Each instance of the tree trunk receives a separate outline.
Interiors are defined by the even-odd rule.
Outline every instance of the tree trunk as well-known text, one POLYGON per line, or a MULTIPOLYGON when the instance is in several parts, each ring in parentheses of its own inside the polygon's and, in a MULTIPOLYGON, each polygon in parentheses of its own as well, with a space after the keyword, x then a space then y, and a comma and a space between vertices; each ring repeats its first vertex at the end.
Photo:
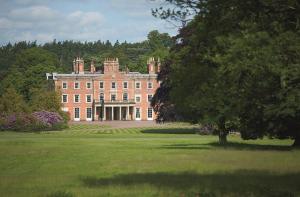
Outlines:
POLYGON ((220 131, 219 134, 219 144, 222 145, 226 145, 227 143, 227 133, 223 131, 220 131))
POLYGON ((292 146, 295 147, 300 148, 300 135, 296 135, 298 136, 295 136, 295 138, 294 142, 292 146))
POLYGON ((228 132, 226 131, 225 124, 225 118, 220 118, 218 126, 219 128, 218 127, 219 131, 219 144, 222 145, 226 145, 227 143, 227 136, 228 132))

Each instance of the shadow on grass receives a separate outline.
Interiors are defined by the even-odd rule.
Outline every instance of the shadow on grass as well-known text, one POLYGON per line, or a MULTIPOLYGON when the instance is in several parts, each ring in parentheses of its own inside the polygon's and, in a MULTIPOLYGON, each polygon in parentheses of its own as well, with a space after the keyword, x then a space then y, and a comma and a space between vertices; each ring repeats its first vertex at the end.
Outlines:
POLYGON ((218 142, 213 142, 209 143, 205 143, 201 144, 202 143, 196 144, 175 144, 165 145, 159 148, 168 149, 199 149, 197 150, 206 149, 215 149, 217 148, 221 149, 240 150, 266 150, 285 151, 289 151, 293 149, 293 147, 292 146, 280 145, 257 144, 252 144, 236 142, 228 142, 228 144, 224 146, 219 144, 218 142))
POLYGON ((232 149, 241 150, 271 150, 284 151, 288 151, 292 150, 292 146, 282 145, 278 145, 260 144, 252 144, 236 142, 228 142, 228 144, 224 146, 223 146, 216 142, 211 142, 213 143, 208 143, 207 145, 215 147, 232 149))
POLYGON ((159 134, 195 134, 196 132, 197 131, 193 128, 156 128, 154 129, 145 129, 140 132, 144 133, 159 134))
POLYGON ((296 196, 300 194, 300 173, 288 174, 274 174, 264 171, 243 170, 230 173, 204 174, 199 174, 190 172, 186 172, 177 174, 165 173, 136 173, 119 175, 109 178, 83 177, 80 179, 84 186, 95 188, 100 187, 115 186, 120 187, 125 186, 139 186, 137 185, 147 184, 153 187, 156 187, 160 190, 169 190, 194 196, 196 195, 205 196, 223 196, 227 195, 234 196, 296 196))

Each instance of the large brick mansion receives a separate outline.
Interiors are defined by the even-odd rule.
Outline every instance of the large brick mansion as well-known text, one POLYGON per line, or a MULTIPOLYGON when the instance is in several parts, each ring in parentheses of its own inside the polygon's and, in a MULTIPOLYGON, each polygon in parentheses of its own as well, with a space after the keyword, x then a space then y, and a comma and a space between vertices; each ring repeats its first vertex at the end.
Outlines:
POLYGON ((155 60, 154 58, 150 58, 147 63, 148 74, 142 74, 138 72, 129 72, 129 70, 123 71, 119 71, 119 65, 118 58, 107 58, 104 62, 103 70, 97 72, 93 61, 88 72, 84 70, 84 60, 81 58, 76 58, 73 62, 73 72, 69 74, 47 73, 46 75, 48 80, 53 80, 55 85, 55 89, 61 91, 62 110, 69 113, 71 120, 78 121, 116 120, 152 120, 156 117, 150 103, 151 99, 159 85, 156 79, 157 73, 160 69, 160 62, 155 60))

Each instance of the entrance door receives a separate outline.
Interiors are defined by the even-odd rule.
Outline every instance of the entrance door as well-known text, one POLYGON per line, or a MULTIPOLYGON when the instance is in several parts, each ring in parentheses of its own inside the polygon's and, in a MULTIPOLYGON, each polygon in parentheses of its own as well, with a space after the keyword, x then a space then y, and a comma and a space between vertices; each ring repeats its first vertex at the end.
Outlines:
POLYGON ((105 113, 107 114, 105 114, 106 120, 112 120, 112 107, 106 107, 105 109, 105 113))
POLYGON ((122 107, 121 110, 121 120, 126 120, 127 112, 127 107, 122 107))
POLYGON ((139 108, 135 108, 135 120, 141 120, 141 109, 139 108))

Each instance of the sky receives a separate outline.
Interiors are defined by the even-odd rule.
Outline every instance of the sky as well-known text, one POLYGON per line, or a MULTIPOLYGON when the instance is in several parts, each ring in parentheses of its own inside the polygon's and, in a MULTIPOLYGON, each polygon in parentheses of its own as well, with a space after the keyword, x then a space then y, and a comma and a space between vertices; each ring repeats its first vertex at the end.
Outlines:
POLYGON ((114 43, 117 39, 121 42, 125 41, 130 42, 136 42, 145 40, 148 33, 152 30, 157 30, 162 33, 168 33, 171 35, 176 35, 177 31, 176 27, 166 21, 156 18, 151 15, 151 8, 156 8, 162 5, 162 0, 158 0, 154 1, 150 0, 0 0, 0 46, 9 42, 14 43, 18 41, 36 41, 40 44, 51 41, 55 39, 59 41, 65 40, 88 41, 93 41, 100 40, 104 41, 109 40, 114 43))

